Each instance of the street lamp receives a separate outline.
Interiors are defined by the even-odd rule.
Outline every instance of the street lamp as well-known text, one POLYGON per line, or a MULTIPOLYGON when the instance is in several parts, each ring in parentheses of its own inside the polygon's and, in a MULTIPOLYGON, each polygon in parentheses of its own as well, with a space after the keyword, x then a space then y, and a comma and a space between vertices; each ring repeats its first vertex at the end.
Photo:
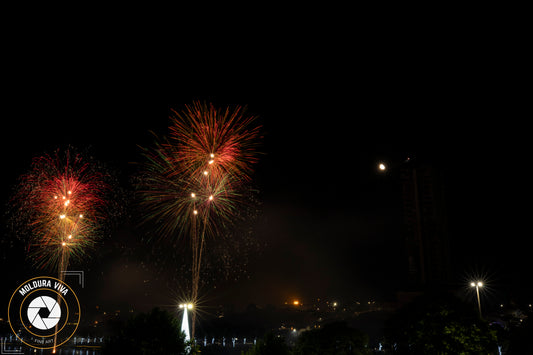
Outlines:
POLYGON ((483 286, 483 283, 479 281, 477 282, 471 282, 470 286, 476 288, 477 297, 479 313, 480 314, 480 318, 482 318, 482 316, 480 300, 479 288, 483 286))
POLYGON ((179 304, 179 308, 184 310, 183 314, 181 330, 185 335, 185 341, 190 341, 190 335, 188 318, 187 313, 188 308, 189 310, 193 308, 193 305, 190 303, 179 304))

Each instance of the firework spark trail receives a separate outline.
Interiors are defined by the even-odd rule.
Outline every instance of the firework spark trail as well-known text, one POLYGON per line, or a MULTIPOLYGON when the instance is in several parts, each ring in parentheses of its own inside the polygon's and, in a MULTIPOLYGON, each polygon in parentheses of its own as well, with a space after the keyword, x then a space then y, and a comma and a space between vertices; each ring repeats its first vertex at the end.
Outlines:
MULTIPOLYGON (((256 149, 258 142, 260 126, 250 127, 256 117, 244 115, 244 110, 241 106, 234 109, 216 109, 213 105, 196 102, 179 112, 172 111, 169 139, 157 144, 154 150, 143 149, 143 154, 147 160, 140 193, 142 197, 141 204, 148 219, 157 221, 156 231, 161 237, 186 236, 190 240, 192 252, 192 273, 191 298, 193 302, 197 301, 202 259, 206 238, 217 235, 219 226, 230 221, 237 208, 243 184, 249 181, 253 163, 257 162, 256 149)), ((194 337, 195 312, 193 312, 192 336, 194 337)))

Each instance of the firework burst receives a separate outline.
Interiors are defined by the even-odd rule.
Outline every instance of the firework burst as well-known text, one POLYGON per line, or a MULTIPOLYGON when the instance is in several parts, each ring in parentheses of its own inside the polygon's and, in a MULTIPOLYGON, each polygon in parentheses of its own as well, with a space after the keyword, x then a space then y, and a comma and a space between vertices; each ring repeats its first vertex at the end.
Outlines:
POLYGON ((233 179, 239 181, 249 180, 253 164, 257 162, 256 148, 257 148, 260 127, 256 126, 251 129, 251 124, 256 117, 244 115, 243 107, 238 107, 231 111, 228 107, 224 110, 216 108, 212 105, 197 102, 192 105, 186 107, 182 112, 172 111, 169 142, 164 146, 168 149, 175 149, 180 153, 174 156, 175 162, 179 172, 189 176, 205 176, 208 182, 215 181, 226 175, 230 175, 233 179))
POLYGON ((195 102, 180 112, 172 111, 170 130, 170 137, 162 143, 157 143, 155 149, 142 149, 146 160, 145 169, 140 185, 141 204, 148 219, 157 221, 157 234, 164 237, 186 234, 191 228, 198 227, 198 221, 207 220, 215 223, 205 227, 210 235, 216 234, 217 224, 231 219, 237 207, 243 184, 249 180, 252 166, 257 160, 255 149, 259 135, 259 127, 249 128, 255 117, 243 115, 243 108, 237 107, 234 111, 217 109, 210 105, 195 102))
POLYGON ((21 177, 19 188, 14 196, 13 201, 16 210, 18 234, 28 236, 28 253, 37 267, 58 270, 61 279, 61 271, 66 270, 70 260, 80 260, 94 244, 99 235, 99 224, 103 217, 103 208, 105 204, 102 197, 108 186, 104 182, 104 175, 96 171, 92 165, 83 159, 80 154, 75 154, 68 150, 61 152, 57 150, 53 156, 47 154, 33 159, 30 171, 21 177))
MULTIPOLYGON (((146 164, 140 187, 141 205, 148 219, 156 222, 156 232, 161 237, 185 236, 190 241, 192 253, 192 271, 191 300, 197 301, 201 265, 206 239, 217 235, 224 225, 230 222, 239 206, 239 202, 244 184, 250 181, 252 166, 257 160, 256 150, 258 142, 260 126, 251 127, 255 117, 245 115, 242 106, 234 109, 218 109, 210 104, 195 102, 180 112, 172 111, 169 137, 156 145, 155 149, 143 149, 146 164)), ((195 318, 193 312, 193 336, 195 318)))

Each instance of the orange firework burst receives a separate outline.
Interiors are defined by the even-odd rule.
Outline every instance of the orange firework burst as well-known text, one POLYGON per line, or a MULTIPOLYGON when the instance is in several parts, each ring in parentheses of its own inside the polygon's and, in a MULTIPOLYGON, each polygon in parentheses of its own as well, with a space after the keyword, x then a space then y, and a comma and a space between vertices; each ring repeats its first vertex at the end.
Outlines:
POLYGON ((253 164, 257 162, 256 150, 259 136, 259 126, 250 127, 256 117, 243 115, 243 107, 236 107, 232 112, 228 107, 224 110, 215 108, 214 106, 195 102, 180 112, 174 111, 171 117, 170 136, 169 142, 163 146, 168 149, 177 150, 178 154, 174 154, 173 157, 180 173, 191 176, 198 176, 205 175, 209 180, 214 181, 229 174, 234 180, 241 181, 249 179, 253 164))
POLYGON ((157 229, 159 235, 166 237, 189 231, 192 226, 192 218, 210 221, 209 226, 202 226, 214 232, 216 227, 215 221, 229 220, 235 209, 241 187, 249 180, 253 165, 257 160, 256 148, 258 144, 260 126, 250 128, 255 117, 244 115, 244 108, 238 107, 232 111, 217 109, 212 105, 195 102, 181 112, 173 111, 171 118, 170 137, 162 143, 158 143, 155 149, 143 149, 143 154, 147 160, 143 177, 140 186, 141 204, 148 219, 158 220, 157 229))

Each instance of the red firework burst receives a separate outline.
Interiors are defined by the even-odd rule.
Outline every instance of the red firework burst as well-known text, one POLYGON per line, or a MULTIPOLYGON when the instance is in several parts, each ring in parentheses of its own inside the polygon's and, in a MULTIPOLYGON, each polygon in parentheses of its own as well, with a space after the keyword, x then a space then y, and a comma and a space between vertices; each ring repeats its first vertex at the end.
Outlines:
POLYGON ((83 160, 80 154, 74 154, 67 150, 62 154, 57 150, 54 156, 45 155, 33 159, 31 170, 21 177, 20 187, 15 195, 14 202, 18 211, 20 233, 29 236, 28 250, 36 265, 42 268, 48 267, 63 270, 67 268, 68 260, 82 257, 93 244, 98 237, 99 222, 103 217, 102 209, 105 204, 102 197, 107 188, 103 174, 95 170, 91 164, 83 160))

